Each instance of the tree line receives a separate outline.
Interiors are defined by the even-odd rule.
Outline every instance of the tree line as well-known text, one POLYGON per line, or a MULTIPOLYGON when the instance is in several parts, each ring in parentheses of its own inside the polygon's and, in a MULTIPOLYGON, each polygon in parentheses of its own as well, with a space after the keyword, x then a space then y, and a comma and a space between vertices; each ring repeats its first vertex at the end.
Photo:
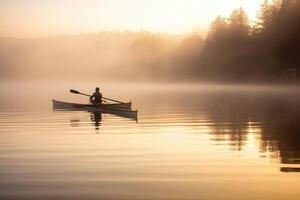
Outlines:
POLYGON ((175 54, 172 58, 173 65, 177 75, 191 80, 214 81, 267 81, 298 80, 300 76, 300 0, 273 0, 272 2, 265 0, 261 5, 257 13, 257 18, 255 22, 251 22, 248 17, 246 12, 241 8, 233 11, 229 17, 218 16, 211 24, 207 37, 203 39, 198 35, 193 35, 182 41, 181 46, 177 49, 175 54))
POLYGON ((257 20, 252 26, 245 11, 241 8, 233 11, 229 18, 219 16, 212 22, 203 52, 199 58, 199 62, 202 67, 197 69, 200 75, 202 71, 204 76, 223 79, 231 79, 240 81, 245 80, 277 80, 283 78, 295 78, 299 77, 300 60, 299 61, 300 45, 300 1, 296 0, 274 0, 271 2, 265 0, 257 13, 257 20))
POLYGON ((133 42, 130 47, 131 57, 134 58, 132 65, 142 69, 148 71, 147 75, 163 79, 197 81, 235 81, 239 82, 248 81, 268 81, 299 80, 300 76, 300 0, 273 0, 272 2, 265 0, 261 5, 257 13, 257 18, 255 22, 251 22, 243 8, 235 9, 229 17, 225 17, 219 16, 211 23, 208 34, 205 38, 199 34, 194 33, 182 38, 175 43, 157 36, 158 35, 149 35, 133 42))
POLYGON ((136 32, 127 31, 123 32, 101 32, 96 34, 64 35, 46 38, 22 39, 4 38, 0 39, 0 78, 17 78, 22 77, 53 78, 88 79, 143 80, 194 81, 266 81, 299 80, 300 69, 300 0, 273 0, 272 2, 265 0, 257 12, 257 18, 255 22, 250 21, 245 11, 241 8, 233 11, 229 17, 218 16, 211 24, 206 37, 198 33, 191 33, 187 35, 175 35, 164 33, 151 33, 146 31, 136 32))

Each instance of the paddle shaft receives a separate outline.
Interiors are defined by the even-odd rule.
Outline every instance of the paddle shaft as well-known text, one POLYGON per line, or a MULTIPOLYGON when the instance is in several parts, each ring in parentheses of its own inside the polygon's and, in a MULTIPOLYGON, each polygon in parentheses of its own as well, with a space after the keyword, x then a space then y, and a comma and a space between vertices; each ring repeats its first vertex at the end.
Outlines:
POLYGON ((104 99, 116 102, 118 103, 125 104, 125 103, 120 101, 108 98, 104 97, 101 97, 104 99))
MULTIPOLYGON (((92 96, 84 93, 82 93, 81 92, 74 90, 70 90, 71 93, 84 95, 85 96, 91 97, 92 96)), ((120 101, 108 98, 104 97, 101 98, 112 101, 123 104, 125 104, 125 103, 120 101)))

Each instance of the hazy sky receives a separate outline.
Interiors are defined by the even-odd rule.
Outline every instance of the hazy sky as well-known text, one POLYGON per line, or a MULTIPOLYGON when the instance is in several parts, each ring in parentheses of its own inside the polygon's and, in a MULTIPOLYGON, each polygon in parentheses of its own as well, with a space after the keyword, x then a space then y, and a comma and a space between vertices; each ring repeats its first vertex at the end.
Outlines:
POLYGON ((85 32, 97 32, 103 30, 134 30, 132 31, 146 30, 156 32, 185 33, 191 31, 202 31, 206 29, 211 21, 219 14, 224 16, 228 16, 232 10, 241 6, 246 10, 249 15, 250 19, 254 19, 258 8, 263 0, 0 0, 0 36, 23 37, 31 37, 53 35, 62 33, 71 34, 85 32))

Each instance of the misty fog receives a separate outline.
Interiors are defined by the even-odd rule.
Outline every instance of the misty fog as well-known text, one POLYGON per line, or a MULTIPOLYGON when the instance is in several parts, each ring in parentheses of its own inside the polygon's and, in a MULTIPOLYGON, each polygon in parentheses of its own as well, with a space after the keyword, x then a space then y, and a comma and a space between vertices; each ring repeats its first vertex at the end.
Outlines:
POLYGON ((92 80, 135 81, 139 80, 154 81, 184 81, 193 82, 197 81, 270 82, 298 81, 300 76, 299 69, 300 65, 298 57, 300 50, 299 32, 300 10, 300 1, 285 1, 273 1, 273 3, 264 2, 258 11, 257 20, 254 24, 250 22, 246 12, 241 8, 234 10, 229 17, 219 16, 212 22, 207 36, 195 32, 184 35, 176 35, 165 33, 153 33, 145 31, 138 32, 126 31, 104 32, 75 35, 61 35, 49 37, 25 39, 19 38, 0 38, 0 79, 19 79, 24 80, 31 79, 54 80, 58 79, 83 80, 92 80))

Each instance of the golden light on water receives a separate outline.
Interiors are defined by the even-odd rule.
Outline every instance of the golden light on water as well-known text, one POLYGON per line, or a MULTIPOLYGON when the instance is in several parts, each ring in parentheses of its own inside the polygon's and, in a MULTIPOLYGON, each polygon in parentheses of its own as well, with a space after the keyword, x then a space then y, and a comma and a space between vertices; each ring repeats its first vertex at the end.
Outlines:
POLYGON ((153 199, 228 199, 232 200, 249 199, 299 199, 300 169, 300 106, 300 87, 287 79, 298 80, 300 71, 290 67, 297 66, 297 50, 293 42, 299 32, 291 31, 299 19, 300 4, 264 5, 258 15, 259 23, 254 22, 259 5, 265 0, 0 0, 0 125, 0 199, 153 199), (86 105, 95 87, 99 87, 106 100, 105 105, 86 105), (118 109, 110 108, 109 102, 114 103, 119 102, 118 109), (247 12, 250 21, 249 25, 241 6, 247 12), (269 9, 273 9, 271 21, 268 17, 269 9), (121 104, 130 101, 133 108, 121 104), (220 15, 213 23, 208 33, 209 24, 220 15), (56 104, 65 105, 59 108, 56 104))
POLYGON ((67 34, 76 34, 84 32, 96 32, 106 30, 130 30, 137 31, 144 30, 156 32, 185 33, 192 31, 205 31, 212 20, 218 15, 222 15, 226 17, 235 9, 242 7, 246 10, 251 20, 255 19, 256 12, 261 4, 262 0, 191 0, 181 1, 165 0, 161 1, 155 0, 126 0, 122 1, 116 0, 98 0, 82 1, 84 0, 70 1, 66 0, 62 1, 49 1, 51 0, 39 1, 28 0, 22 1, 11 1, 5 0, 0 2, 0 28, 1 36, 32 37, 66 33, 67 34))
MULTIPOLYGON (((80 111, 55 111, 48 108, 53 96, 58 95, 63 99, 71 97, 66 92, 67 83, 57 86, 53 83, 48 85, 15 83, 10 86, 6 83, 1 85, 2 96, 12 96, 5 91, 12 88, 21 88, 28 95, 18 93, 13 99, 23 99, 22 103, 26 103, 26 96, 31 99, 37 99, 41 107, 35 112, 32 107, 36 108, 38 103, 24 105, 25 112, 10 112, 3 110, 0 114, 0 152, 1 180, 0 196, 8 195, 20 197, 47 197, 54 193, 59 194, 56 199, 87 199, 93 197, 119 199, 126 195, 130 199, 142 199, 149 196, 149 199, 202 199, 258 199, 262 196, 269 195, 271 199, 299 199, 299 164, 293 162, 298 160, 298 147, 284 142, 290 137, 297 141, 297 134, 291 136, 290 121, 280 121, 284 126, 286 131, 281 135, 276 132, 278 121, 263 120, 266 115, 263 110, 249 109, 248 101, 243 98, 238 103, 244 105, 236 108, 237 101, 230 102, 232 93, 221 97, 202 90, 197 91, 198 98, 191 101, 186 100, 195 98, 195 91, 184 93, 186 97, 183 103, 180 99, 175 99, 172 91, 162 91, 142 93, 146 87, 139 89, 130 88, 134 104, 139 110, 139 122, 104 113, 98 127, 91 113, 80 111), (222 106, 210 107, 210 101, 222 106), (256 110, 248 115, 249 110, 256 110), (273 148, 262 145, 266 143, 273 148), (290 163, 282 162, 283 158, 290 163), (280 155, 273 158, 274 153, 280 155), (291 150, 296 154, 290 155, 291 150), (212 100, 218 98, 217 102, 212 100)), ((18 103, 2 97, 2 99, 13 105, 20 106, 18 103)), ((84 83, 80 88, 86 91, 91 87, 84 83)), ((278 106, 277 101, 273 100, 267 104, 278 106)), ((118 87, 119 91, 124 90, 124 83, 118 87)), ((111 90, 117 92, 113 96, 120 93, 110 85, 111 90)), ((238 94, 234 100, 241 98, 238 94)))

